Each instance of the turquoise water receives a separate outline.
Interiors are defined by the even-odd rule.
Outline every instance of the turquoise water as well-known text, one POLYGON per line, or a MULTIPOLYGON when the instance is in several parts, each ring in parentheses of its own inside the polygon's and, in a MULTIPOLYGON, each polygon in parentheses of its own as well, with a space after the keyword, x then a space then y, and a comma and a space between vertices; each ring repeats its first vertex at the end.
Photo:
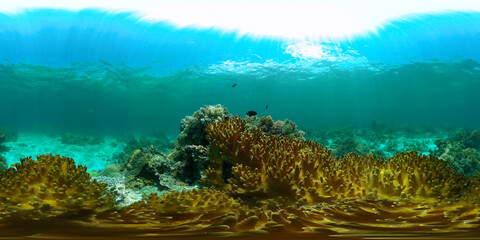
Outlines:
POLYGON ((179 26, 169 21, 147 21, 135 13, 90 9, 75 11, 56 9, 31 9, 14 13, 0 13, 0 183, 0 239, 41 237, 46 239, 169 238, 185 239, 194 236, 200 239, 228 236, 238 239, 304 239, 385 237, 406 238, 441 236, 446 238, 479 237, 480 221, 477 190, 480 174, 480 12, 443 12, 406 15, 385 22, 370 32, 334 38, 292 38, 254 35, 215 27, 179 26), (45 153, 69 157, 88 168, 74 167, 72 160, 45 153), (29 156, 39 156, 37 161, 19 160, 29 156), (216 121, 221 125, 207 125, 216 121))
MULTIPOLYGON (((315 129, 337 128, 346 126, 364 127, 376 122, 388 125, 405 125, 415 128, 426 127, 477 128, 480 124, 480 12, 447 12, 404 16, 386 23, 375 31, 336 40, 307 39, 301 40, 244 35, 215 28, 178 27, 168 22, 148 23, 129 13, 116 13, 93 10, 74 11, 43 9, 0 15, 0 126, 20 132, 55 133, 68 131, 109 135, 138 134, 148 136, 168 136, 174 139, 179 132, 180 120, 205 105, 223 104, 231 113, 243 116, 250 110, 257 111, 260 117, 270 115, 275 119, 290 119, 314 138, 315 129)), ((14 148, 6 154, 9 163, 16 162, 20 155, 35 155, 43 151, 54 151, 56 146, 62 154, 67 154, 59 144, 47 148, 14 148)), ((86 159, 81 157, 79 161, 94 169, 102 168, 115 151, 121 151, 116 147, 99 147, 110 153, 100 157, 107 160, 86 159)), ((71 154, 80 154, 72 149, 71 154)))

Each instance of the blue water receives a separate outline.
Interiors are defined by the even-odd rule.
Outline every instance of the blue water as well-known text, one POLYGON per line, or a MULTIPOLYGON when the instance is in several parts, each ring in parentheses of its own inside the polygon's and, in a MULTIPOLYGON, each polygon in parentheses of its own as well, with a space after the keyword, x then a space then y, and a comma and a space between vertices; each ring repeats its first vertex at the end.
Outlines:
POLYGON ((300 125, 308 127, 325 127, 349 125, 368 125, 374 120, 389 124, 404 123, 412 125, 461 126, 480 126, 480 64, 480 12, 445 12, 434 14, 411 15, 391 20, 375 31, 348 37, 337 41, 317 39, 300 40, 244 35, 216 28, 204 29, 191 27, 179 28, 168 22, 149 23, 130 13, 116 13, 93 10, 74 11, 43 9, 0 15, 0 92, 1 126, 18 129, 77 130, 96 132, 147 132, 162 131, 178 134, 180 120, 205 105, 222 104, 234 114, 244 115, 248 110, 255 110, 261 115, 271 115, 275 119, 292 119, 300 125))

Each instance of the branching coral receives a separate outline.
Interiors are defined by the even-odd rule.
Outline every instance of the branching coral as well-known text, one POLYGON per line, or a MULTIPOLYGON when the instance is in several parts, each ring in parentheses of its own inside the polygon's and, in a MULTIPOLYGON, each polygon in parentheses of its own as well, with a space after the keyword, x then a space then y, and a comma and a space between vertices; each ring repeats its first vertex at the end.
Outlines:
POLYGON ((17 218, 40 219, 51 217, 83 213, 93 213, 105 210, 112 207, 113 203, 111 197, 107 195, 104 190, 105 185, 94 181, 90 181, 90 176, 86 171, 86 167, 80 165, 76 166, 74 161, 70 158, 51 155, 42 155, 37 157, 37 161, 33 161, 32 157, 21 159, 21 163, 17 163, 14 168, 10 168, 0 173, 0 219, 17 218))

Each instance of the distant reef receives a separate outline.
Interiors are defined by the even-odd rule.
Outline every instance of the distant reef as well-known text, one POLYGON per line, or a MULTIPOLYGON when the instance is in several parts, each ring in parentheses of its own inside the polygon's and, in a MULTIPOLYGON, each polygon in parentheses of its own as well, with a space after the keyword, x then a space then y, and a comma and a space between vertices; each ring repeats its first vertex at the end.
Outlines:
MULTIPOLYGON (((476 174, 470 176, 457 171, 447 162, 433 155, 424 155, 414 151, 399 153, 387 158, 369 154, 348 153, 339 158, 335 157, 331 150, 314 141, 304 139, 303 133, 290 121, 275 122, 271 119, 231 116, 223 106, 206 106, 182 121, 181 132, 171 152, 162 152, 152 146, 135 149, 125 161, 111 166, 110 174, 116 173, 124 178, 123 189, 100 181, 100 176, 92 179, 85 166, 76 166, 73 159, 56 155, 41 155, 36 160, 25 158, 7 170, 0 173, 0 237, 27 237, 60 238, 74 235, 76 239, 99 238, 180 238, 193 236, 197 239, 231 236, 242 238, 267 237, 289 239, 297 237, 318 239, 343 237, 422 238, 476 238, 480 237, 480 175, 476 174), (119 200, 119 191, 152 184, 167 191, 159 196, 155 191, 128 205, 119 200)), ((464 144, 476 144, 476 133, 466 131, 465 136, 469 136, 464 144)))

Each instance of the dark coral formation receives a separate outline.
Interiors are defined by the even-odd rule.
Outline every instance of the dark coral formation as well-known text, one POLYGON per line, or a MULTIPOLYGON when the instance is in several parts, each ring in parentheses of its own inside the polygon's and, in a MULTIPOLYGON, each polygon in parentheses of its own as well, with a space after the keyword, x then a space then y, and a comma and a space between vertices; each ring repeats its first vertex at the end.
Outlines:
POLYGON ((30 158, 25 158, 7 170, 0 173, 0 218, 2 222, 12 218, 40 219, 70 215, 84 215, 87 213, 93 214, 103 211, 112 207, 113 203, 111 198, 105 191, 105 185, 94 181, 90 181, 90 176, 86 171, 86 167, 80 165, 76 166, 74 161, 70 158, 51 155, 42 155, 37 157, 37 162, 30 158))
MULTIPOLYGON (((228 109, 220 105, 206 106, 195 112, 192 116, 188 116, 181 121, 181 132, 174 145, 174 149, 169 154, 169 158, 175 162, 175 177, 188 184, 196 184, 201 178, 201 172, 205 170, 208 165, 208 147, 210 143, 207 138, 206 129, 209 124, 219 123, 226 119, 232 118, 231 114, 229 114, 228 109)), ((259 129, 268 134, 303 139, 304 132, 298 129, 295 123, 289 120, 275 122, 270 116, 258 118, 255 114, 255 116, 246 116, 247 125, 250 130, 259 129)))

